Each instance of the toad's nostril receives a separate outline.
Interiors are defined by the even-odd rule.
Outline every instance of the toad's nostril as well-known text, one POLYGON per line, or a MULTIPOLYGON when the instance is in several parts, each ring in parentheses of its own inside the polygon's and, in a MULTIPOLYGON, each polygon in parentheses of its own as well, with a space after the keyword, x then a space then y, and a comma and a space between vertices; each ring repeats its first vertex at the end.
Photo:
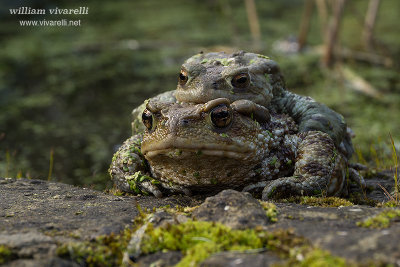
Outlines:
POLYGON ((189 120, 187 119, 182 119, 181 122, 182 127, 183 126, 187 126, 189 124, 189 120))
POLYGON ((212 87, 214 90, 218 90, 218 86, 219 87, 217 82, 214 82, 212 83, 212 87))

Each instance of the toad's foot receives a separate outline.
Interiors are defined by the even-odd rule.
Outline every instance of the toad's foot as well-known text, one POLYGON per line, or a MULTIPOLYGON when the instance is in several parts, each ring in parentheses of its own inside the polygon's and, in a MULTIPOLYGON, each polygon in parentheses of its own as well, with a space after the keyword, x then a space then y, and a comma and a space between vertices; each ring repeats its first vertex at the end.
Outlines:
POLYGON ((291 196, 314 195, 322 195, 326 190, 326 185, 321 181, 321 177, 311 177, 306 180, 305 178, 299 175, 300 176, 285 177, 270 181, 264 181, 249 185, 244 187, 242 191, 247 192, 258 194, 262 191, 262 200, 275 199, 286 198, 291 196))
POLYGON ((126 176, 125 179, 127 182, 131 191, 135 194, 142 194, 146 195, 151 194, 157 197, 157 198, 161 198, 163 195, 159 188, 156 186, 160 183, 157 180, 149 176, 143 174, 139 171, 134 174, 129 176, 126 176))
MULTIPOLYGON (((291 196, 300 196, 304 195, 311 196, 321 196, 328 193, 327 189, 332 185, 327 183, 329 182, 319 177, 312 177, 306 178, 299 175, 299 176, 288 177, 280 178, 276 180, 268 182, 266 181, 261 182, 247 186, 242 191, 255 191, 256 189, 260 189, 260 187, 264 187, 262 194, 262 199, 265 200, 273 198, 276 199, 283 198, 291 196)), ((349 168, 349 179, 352 181, 358 183, 362 190, 366 188, 366 184, 364 179, 359 173, 359 172, 352 168, 349 168)))
POLYGON ((275 199, 286 198, 292 196, 296 196, 309 195, 307 196, 316 195, 322 195, 326 190, 326 182, 320 179, 322 177, 310 177, 306 178, 299 175, 300 176, 285 177, 274 180, 269 183, 264 189, 262 193, 262 200, 275 199))
POLYGON ((151 194, 159 198, 163 197, 162 193, 157 186, 158 181, 151 177, 146 175, 139 171, 138 171, 132 175, 129 173, 118 168, 114 167, 111 173, 113 181, 117 189, 123 192, 129 193, 137 195, 138 194, 146 195, 151 194))
POLYGON ((166 183, 162 183, 161 186, 164 189, 168 191, 168 193, 174 193, 183 194, 187 196, 192 196, 192 191, 189 189, 179 185, 166 183))
POLYGON ((364 190, 366 187, 366 183, 363 177, 356 169, 349 167, 348 172, 349 170, 349 179, 354 182, 355 182, 364 190))
POLYGON ((345 159, 340 152, 336 149, 332 140, 327 134, 317 131, 310 131, 299 135, 301 140, 298 147, 298 151, 295 166, 294 176, 281 178, 270 182, 263 191, 262 199, 279 198, 283 198, 296 195, 327 195, 331 196, 338 195, 342 192, 345 182, 347 165, 345 159))

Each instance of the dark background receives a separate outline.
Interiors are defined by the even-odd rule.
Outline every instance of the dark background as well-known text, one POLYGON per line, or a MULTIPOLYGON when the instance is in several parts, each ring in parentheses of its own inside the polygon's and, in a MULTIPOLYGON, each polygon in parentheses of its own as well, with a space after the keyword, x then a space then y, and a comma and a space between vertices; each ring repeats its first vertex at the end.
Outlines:
POLYGON ((183 0, 57 1, 34 0, 30 1, 1 0, 0 11, 0 176, 49 179, 101 189, 110 185, 107 169, 116 147, 130 136, 130 111, 146 99, 162 91, 175 89, 180 66, 186 58, 200 51, 222 51, 231 52, 239 49, 266 54, 280 64, 288 86, 294 92, 311 96, 343 114, 357 136, 354 140, 357 151, 356 160, 365 161, 377 168, 388 168, 392 163, 389 133, 392 134, 396 147, 400 146, 399 68, 400 48, 398 20, 400 1, 392 0, 381 1, 375 26, 373 47, 367 50, 363 44, 361 34, 369 1, 360 0, 346 1, 337 43, 339 48, 368 53, 379 58, 376 62, 349 57, 336 58, 335 63, 330 69, 321 67, 321 54, 323 42, 321 25, 316 9, 312 13, 306 47, 301 54, 283 50, 298 34, 305 1, 283 0, 255 1, 261 36, 259 43, 251 33, 244 0, 183 0), (89 15, 10 15, 9 8, 17 8, 21 6, 36 8, 68 8, 89 7, 89 15), (19 27, 19 20, 64 19, 81 20, 81 27, 19 27), (373 96, 354 90, 359 77, 380 95, 373 96), (350 69, 350 75, 343 76, 350 69), (381 62, 382 58, 391 62, 381 62))

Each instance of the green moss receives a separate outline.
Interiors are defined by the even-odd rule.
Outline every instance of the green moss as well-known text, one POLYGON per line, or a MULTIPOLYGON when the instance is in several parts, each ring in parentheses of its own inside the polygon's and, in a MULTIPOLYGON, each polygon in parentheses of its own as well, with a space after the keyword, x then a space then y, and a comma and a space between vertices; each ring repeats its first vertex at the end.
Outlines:
POLYGON ((133 233, 143 225, 148 215, 148 214, 141 209, 140 205, 135 206, 140 214, 134 218, 133 227, 128 227, 126 228, 118 234, 113 234, 100 236, 90 241, 70 243, 61 245, 57 248, 56 253, 59 257, 70 259, 83 266, 121 266, 123 254, 126 250, 133 233))
POLYGON ((284 231, 268 232, 256 229, 234 230, 220 223, 206 222, 188 220, 187 222, 176 225, 169 225, 165 228, 153 228, 150 225, 146 231, 146 236, 143 240, 141 248, 142 253, 146 254, 164 250, 178 250, 182 252, 185 257, 175 266, 194 266, 214 253, 225 251, 242 251, 265 248, 275 251, 281 255, 289 255, 290 248, 306 245, 306 241, 302 238, 296 236, 290 231, 284 231))
POLYGON ((388 208, 400 207, 400 202, 399 202, 395 200, 391 200, 383 203, 380 203, 376 206, 381 207, 390 207, 388 208))
POLYGON ((266 212, 267 217, 268 217, 271 222, 277 222, 277 216, 278 214, 276 205, 272 203, 263 201, 259 201, 262 206, 266 212))
POLYGON ((126 248, 132 233, 130 229, 128 229, 117 235, 112 234, 105 236, 101 236, 90 242, 72 243, 63 245, 57 248, 56 252, 59 257, 68 258, 77 262, 81 265, 90 266, 120 266, 122 261, 123 252, 126 248))
POLYGON ((345 259, 331 255, 328 251, 323 250, 319 249, 313 249, 308 252, 304 257, 305 258, 301 260, 295 259, 297 260, 290 260, 282 266, 308 267, 341 267, 356 266, 346 262, 346 260, 345 259))
POLYGON ((146 254, 162 250, 178 250, 182 252, 185 257, 175 266, 196 266, 202 261, 207 258, 212 254, 224 251, 242 251, 255 250, 264 248, 277 253, 280 257, 288 259, 282 266, 352 266, 343 259, 332 255, 328 252, 311 246, 304 238, 296 236, 289 230, 281 230, 273 232, 268 232, 255 229, 237 230, 233 230, 219 223, 202 222, 188 220, 185 224, 171 225, 164 229, 158 228, 154 230, 151 226, 147 231, 147 236, 142 246, 142 252, 146 254))
POLYGON ((127 193, 120 191, 122 190, 117 189, 115 186, 109 189, 106 189, 104 192, 108 194, 111 194, 117 196, 122 196, 126 194, 127 193))
MULTIPOLYGON (((142 255, 156 252, 172 250, 181 251, 184 257, 176 266, 196 266, 211 255, 223 251, 247 251, 268 250, 288 261, 278 266, 348 266, 343 258, 333 257, 330 253, 314 247, 304 238, 295 235, 293 230, 279 230, 272 232, 265 231, 261 228, 238 230, 234 230, 222 224, 218 223, 188 220, 184 223, 171 225, 161 228, 154 228, 151 223, 147 224, 147 228, 144 236, 141 240, 140 250, 142 255)), ((123 254, 126 250, 133 233, 147 222, 149 216, 138 207, 140 215, 135 218, 133 229, 126 229, 117 235, 101 236, 92 241, 68 244, 60 246, 57 250, 58 256, 71 259, 82 265, 89 266, 121 266, 123 254)), ((194 209, 179 207, 175 210, 165 206, 163 210, 174 213, 189 213, 194 209)), ((264 208, 276 214, 275 204, 263 202, 264 208)))
POLYGON ((348 200, 357 205, 368 205, 373 207, 377 205, 378 204, 375 200, 367 198, 365 195, 358 192, 354 192, 353 194, 352 192, 348 198, 348 200))
POLYGON ((351 206, 355 205, 351 202, 347 200, 341 198, 335 197, 310 197, 304 196, 306 197, 301 197, 301 204, 305 204, 309 205, 325 207, 332 207, 347 206, 351 206))
POLYGON ((336 197, 319 197, 301 196, 303 197, 298 196, 296 197, 291 197, 287 199, 283 200, 283 202, 297 203, 300 204, 313 206, 328 207, 353 206, 354 205, 353 203, 345 199, 340 198, 336 197))
POLYGON ((389 227, 392 220, 398 218, 400 218, 400 210, 398 209, 391 209, 382 212, 363 221, 357 222, 357 226, 369 228, 385 228, 389 227))
MULTIPOLYGON (((186 216, 191 216, 192 212, 199 206, 188 207, 180 206, 178 205, 173 208, 169 205, 167 205, 162 207, 156 208, 153 209, 153 212, 162 210, 175 215, 180 214, 186 216)), ((142 215, 143 219, 147 218, 146 217, 146 215, 144 212, 142 215)))
POLYGON ((3 264, 9 261, 13 258, 14 258, 14 254, 12 252, 10 248, 4 245, 0 245, 0 264, 3 264))

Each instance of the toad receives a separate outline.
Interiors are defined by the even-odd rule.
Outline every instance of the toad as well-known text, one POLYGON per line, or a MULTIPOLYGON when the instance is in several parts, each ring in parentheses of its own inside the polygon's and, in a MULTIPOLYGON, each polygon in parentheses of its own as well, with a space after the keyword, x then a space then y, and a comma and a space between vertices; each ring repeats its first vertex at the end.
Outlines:
MULTIPOLYGON (((241 99, 250 100, 257 104, 274 110, 278 113, 285 113, 292 117, 299 126, 299 132, 314 131, 321 131, 327 133, 332 139, 336 145, 343 145, 349 156, 353 153, 353 149, 350 138, 346 138, 346 124, 342 116, 321 103, 316 102, 312 98, 295 94, 286 89, 283 76, 277 63, 266 56, 248 52, 240 51, 235 53, 229 54, 223 52, 205 53, 200 53, 187 59, 182 66, 178 78, 178 84, 176 90, 165 92, 153 98, 155 100, 191 103, 202 103, 219 98, 228 98, 231 102, 241 99)), ((141 133, 145 130, 141 121, 141 116, 146 104, 142 105, 132 111, 133 118, 132 127, 133 134, 141 133)))
MULTIPOLYGON (((262 190, 262 199, 279 198, 295 195, 339 195, 343 190, 348 167, 345 153, 338 148, 328 134, 320 131, 299 132, 297 123, 288 115, 279 113, 249 100, 241 99, 232 102, 226 98, 218 98, 201 104, 178 103, 171 101, 149 100, 142 114, 142 123, 146 129, 144 134, 137 134, 128 139, 114 156, 110 169, 110 173, 119 189, 141 193, 149 193, 159 197, 166 193, 184 193, 188 195, 199 192, 213 192, 228 188, 250 191, 262 190)), ((362 181, 355 171, 348 171, 352 178, 362 181)))

